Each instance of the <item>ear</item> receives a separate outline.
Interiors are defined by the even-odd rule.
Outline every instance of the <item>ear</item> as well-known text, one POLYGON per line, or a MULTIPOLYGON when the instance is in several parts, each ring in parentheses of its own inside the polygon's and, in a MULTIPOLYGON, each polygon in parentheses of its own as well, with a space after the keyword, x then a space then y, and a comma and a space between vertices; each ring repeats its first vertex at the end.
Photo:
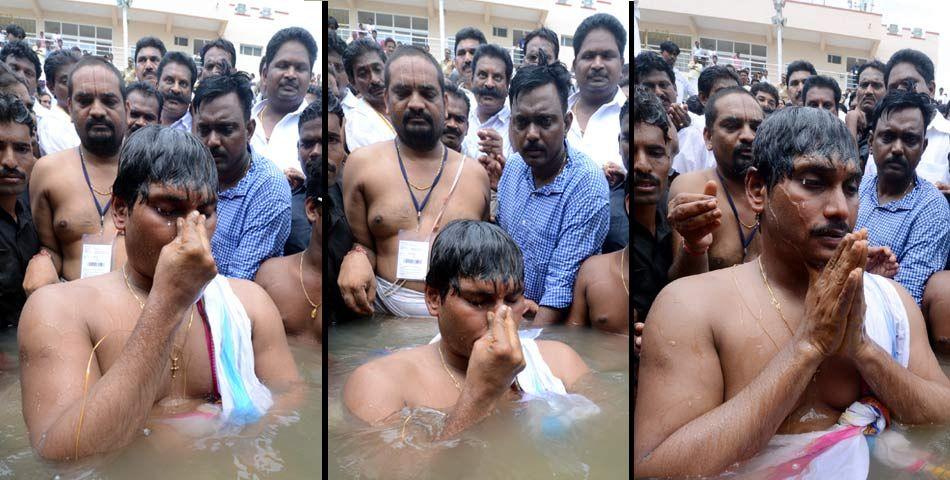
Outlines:
POLYGON ((930 93, 931 97, 933 97, 936 91, 935 82, 931 81, 927 83, 928 89, 930 93))
POLYGON ((256 126, 256 120, 252 117, 247 123, 246 127, 247 129, 247 137, 250 143, 250 139, 254 137, 253 136, 256 126))
POLYGON ((564 117, 565 127, 565 132, 569 132, 570 131, 573 120, 573 115, 572 111, 568 110, 564 117))
POLYGON ((305 199, 305 213, 309 223, 314 224, 316 221, 319 214, 319 206, 316 202, 309 198, 305 199))
POLYGON ((442 300, 437 289, 426 284, 425 291, 425 297, 426 305, 431 316, 438 318, 442 304, 442 300))
POLYGON ((124 199, 114 195, 113 198, 113 210, 112 214, 113 218, 113 222, 119 234, 124 235, 128 220, 128 217, 130 213, 128 206, 124 199))
MULTIPOLYGON (((926 151, 928 144, 928 140, 925 138, 922 145, 921 152, 922 152, 926 151)), ((939 115, 941 113, 937 112, 936 111, 935 115, 939 115)), ((926 128, 925 131, 926 133, 926 128)))
POLYGON ((750 167, 747 171, 745 179, 746 195, 749 202, 753 210, 757 214, 761 214, 765 208, 765 203, 768 195, 766 183, 755 167, 750 167))
POLYGON ((711 139, 711 134, 710 130, 704 127, 703 130, 703 134, 705 145, 706 150, 713 150, 713 145, 711 139))

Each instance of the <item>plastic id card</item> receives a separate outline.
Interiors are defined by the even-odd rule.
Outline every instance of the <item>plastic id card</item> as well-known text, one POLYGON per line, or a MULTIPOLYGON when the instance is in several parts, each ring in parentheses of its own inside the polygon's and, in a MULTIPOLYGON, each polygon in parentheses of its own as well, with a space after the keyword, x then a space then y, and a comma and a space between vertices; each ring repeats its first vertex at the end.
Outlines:
POLYGON ((430 236, 411 231, 404 230, 400 230, 398 234, 398 247, 396 275, 397 279, 417 281, 424 281, 428 271, 430 242, 430 236))
POLYGON ((86 278, 103 274, 112 271, 114 238, 109 238, 101 232, 97 234, 85 234, 82 238, 82 250, 80 278, 86 278))

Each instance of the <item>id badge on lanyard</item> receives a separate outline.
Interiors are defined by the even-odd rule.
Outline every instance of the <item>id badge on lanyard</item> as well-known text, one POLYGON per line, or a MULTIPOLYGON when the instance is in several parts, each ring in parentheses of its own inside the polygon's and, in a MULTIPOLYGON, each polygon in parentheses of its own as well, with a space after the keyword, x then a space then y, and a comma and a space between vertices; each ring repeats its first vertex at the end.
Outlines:
POLYGON ((113 255, 115 236, 106 236, 101 229, 98 234, 84 234, 82 237, 82 250, 80 278, 86 278, 107 273, 113 270, 113 255))
POLYGON ((397 279, 413 281, 424 281, 428 271, 429 257, 432 235, 412 230, 399 230, 398 235, 398 246, 396 275, 397 279))

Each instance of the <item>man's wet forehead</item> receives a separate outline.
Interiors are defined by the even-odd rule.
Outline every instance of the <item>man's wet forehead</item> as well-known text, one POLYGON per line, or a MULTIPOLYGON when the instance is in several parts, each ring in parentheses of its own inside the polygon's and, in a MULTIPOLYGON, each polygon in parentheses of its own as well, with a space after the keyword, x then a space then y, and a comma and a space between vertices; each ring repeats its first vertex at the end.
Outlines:
POLYGON ((837 154, 829 155, 810 154, 795 157, 793 161, 793 173, 804 173, 810 171, 818 171, 835 174, 846 177, 861 174, 860 166, 857 157, 843 157, 837 154))

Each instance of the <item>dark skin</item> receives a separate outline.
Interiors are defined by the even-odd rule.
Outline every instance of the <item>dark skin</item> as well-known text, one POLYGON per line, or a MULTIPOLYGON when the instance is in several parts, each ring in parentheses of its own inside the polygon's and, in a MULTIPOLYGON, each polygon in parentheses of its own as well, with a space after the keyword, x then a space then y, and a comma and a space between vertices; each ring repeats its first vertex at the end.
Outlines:
POLYGON ((922 112, 915 108, 906 108, 901 110, 891 111, 879 119, 870 141, 874 160, 878 169, 877 190, 879 203, 883 205, 903 198, 915 184, 915 170, 928 143, 925 137, 925 126, 922 112))
POLYGON ((252 137, 255 126, 255 120, 246 121, 237 94, 233 92, 203 102, 195 113, 193 132, 212 153, 218 173, 219 184, 218 191, 224 191, 234 186, 244 177, 250 165, 250 154, 248 150, 248 141, 252 137))
POLYGON ((35 160, 33 154, 30 128, 26 125, 14 122, 2 122, 0 126, 0 208, 16 220, 15 206, 18 196, 27 188, 30 170, 35 160))
POLYGON ((384 63, 378 53, 374 51, 370 51, 358 57, 354 63, 353 72, 355 78, 351 79, 357 91, 367 103, 369 103, 376 111, 385 115, 386 111, 386 107, 384 97, 385 89, 383 79, 384 67, 384 63))
POLYGON ((158 81, 157 69, 161 62, 162 56, 161 51, 153 47, 143 47, 137 52, 135 60, 135 78, 139 81, 145 81, 150 83, 157 87, 158 81))
MULTIPOLYGON (((321 118, 316 118, 299 125, 298 156, 302 170, 309 171, 309 165, 320 160, 323 156, 322 149, 323 140, 322 127, 323 122, 321 118)), ((329 184, 335 183, 335 168, 333 173, 329 179, 329 184)))
POLYGON ((852 134, 856 140, 867 131, 867 121, 872 112, 877 101, 885 95, 886 91, 883 72, 874 68, 869 68, 864 69, 858 79, 858 85, 855 98, 856 107, 849 111, 846 115, 845 122, 852 134))
POLYGON ((666 72, 655 70, 643 75, 640 79, 640 85, 652 91, 662 102, 667 111, 672 126, 678 131, 690 125, 691 121, 686 104, 676 104, 677 93, 675 80, 668 76, 666 72))
POLYGON ((838 112, 833 89, 821 87, 811 87, 808 91, 803 103, 808 107, 823 109, 837 116, 838 112))
POLYGON ((206 51, 202 64, 202 68, 199 73, 199 80, 210 76, 222 74, 230 72, 236 60, 228 52, 221 48, 213 47, 206 51))
POLYGON ((345 144, 344 131, 341 118, 334 114, 328 115, 327 130, 327 152, 328 186, 338 182, 342 174, 347 157, 344 147, 345 144))
POLYGON ((274 126, 287 114, 296 110, 304 99, 312 74, 312 68, 308 51, 304 45, 296 41, 287 41, 278 50, 271 61, 263 70, 262 79, 267 100, 268 106, 261 117, 265 136, 269 138, 274 126))
POLYGON ((461 153, 461 144, 467 133, 468 129, 468 109, 464 100, 453 95, 447 95, 445 125, 442 136, 442 141, 447 147, 461 153))
POLYGON ((455 48, 455 56, 454 60, 455 66, 460 75, 463 87, 470 90, 472 86, 472 73, 473 75, 472 62, 476 51, 480 45, 478 40, 469 38, 457 42, 455 48))
POLYGON ((544 51, 549 65, 558 61, 554 54, 554 50, 555 46, 549 41, 540 36, 535 36, 525 45, 524 64, 527 65, 538 65, 540 61, 539 51, 544 51))
POLYGON ((777 107, 778 99, 770 94, 763 91, 760 91, 755 94, 755 99, 766 113, 774 111, 777 107))
POLYGON ((74 63, 62 66, 57 72, 52 87, 52 92, 57 101, 57 105, 65 110, 68 102, 68 79, 74 65, 74 63))
POLYGON ((921 304, 921 309, 927 322, 927 329, 929 333, 934 351, 943 356, 950 355, 950 271, 941 271, 933 274, 928 281, 921 304))
POLYGON ((596 29, 589 32, 573 62, 573 68, 580 93, 580 97, 576 114, 582 126, 586 126, 586 119, 601 105, 612 100, 616 92, 623 65, 623 59, 619 51, 619 45, 613 35, 607 29, 596 29))
POLYGON ((157 88, 164 97, 161 119, 161 126, 169 126, 184 116, 190 107, 194 79, 192 78, 190 69, 185 65, 177 63, 168 63, 162 71, 157 88))
POLYGON ((791 101, 793 105, 799 106, 803 105, 802 91, 804 86, 804 81, 812 75, 808 70, 799 70, 792 73, 790 77, 788 77, 787 90, 788 97, 791 101))
POLYGON ((153 96, 146 96, 140 91, 131 91, 126 98, 127 122, 129 134, 147 125, 158 124, 160 113, 158 99, 153 96))
POLYGON ((345 70, 341 55, 335 52, 328 51, 327 56, 329 66, 333 67, 336 73, 335 78, 338 87, 341 91, 344 87, 348 87, 350 82, 345 70))
POLYGON ((13 72, 21 75, 26 82, 31 96, 37 91, 38 73, 34 65, 30 60, 12 55, 8 55, 5 61, 6 65, 10 67, 13 72))
POLYGON ((486 94, 476 96, 476 113, 480 121, 484 122, 503 108, 508 92, 509 80, 506 75, 505 61, 494 57, 484 56, 479 58, 478 64, 474 65, 474 74, 472 83, 474 89, 493 89, 497 92, 498 96, 486 94))

